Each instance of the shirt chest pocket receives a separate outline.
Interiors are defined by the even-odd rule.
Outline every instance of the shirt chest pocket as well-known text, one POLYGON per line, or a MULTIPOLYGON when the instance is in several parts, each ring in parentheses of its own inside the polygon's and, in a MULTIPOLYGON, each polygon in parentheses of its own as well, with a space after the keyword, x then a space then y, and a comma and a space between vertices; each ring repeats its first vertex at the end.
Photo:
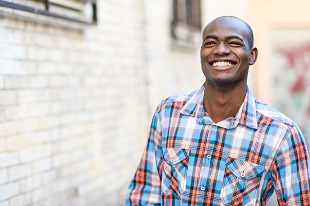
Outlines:
POLYGON ((247 206, 251 206, 255 204, 257 197, 257 193, 260 183, 261 177, 264 171, 264 166, 243 160, 243 159, 228 158, 226 164, 225 172, 224 173, 223 186, 221 192, 221 196, 222 202, 226 205, 232 205, 236 206, 238 205, 247 206))
POLYGON ((171 193, 175 194, 180 195, 185 191, 186 185, 186 180, 188 167, 189 155, 189 149, 179 148, 167 148, 166 153, 165 151, 164 157, 162 177, 162 191, 167 194, 171 193))

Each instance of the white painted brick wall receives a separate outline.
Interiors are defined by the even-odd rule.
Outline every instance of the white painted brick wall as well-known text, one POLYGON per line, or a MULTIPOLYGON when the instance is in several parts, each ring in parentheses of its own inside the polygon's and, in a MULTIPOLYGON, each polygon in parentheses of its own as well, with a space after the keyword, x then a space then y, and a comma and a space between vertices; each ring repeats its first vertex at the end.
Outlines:
POLYGON ((21 191, 22 193, 29 192, 34 191, 32 190, 37 189, 42 186, 43 179, 42 174, 36 174, 38 175, 29 176, 20 180, 21 191))
POLYGON ((7 168, 3 168, 5 169, 0 169, 0 184, 3 184, 7 182, 8 180, 8 172, 7 168))
POLYGON ((0 206, 9 206, 9 201, 2 201, 4 202, 0 202, 0 206))
POLYGON ((0 156, 0 168, 6 168, 8 167, 17 165, 19 163, 18 152, 4 152, 6 153, 1 153, 0 156))
POLYGON ((2 138, 1 140, 0 138, 0 152, 4 152, 6 148, 6 140, 2 138))
POLYGON ((32 198, 31 193, 26 193, 28 194, 22 194, 14 197, 10 199, 9 204, 10 202, 10 205, 18 206, 22 206, 31 204, 32 200, 32 198))
POLYGON ((15 104, 17 102, 16 93, 15 91, 11 91, 3 90, 1 91, 0 92, 0 106, 3 106, 15 104))
POLYGON ((15 182, 17 181, 6 184, 0 186, 1 195, 0 196, 0 202, 5 200, 8 199, 12 198, 20 193, 20 186, 19 182, 15 182))

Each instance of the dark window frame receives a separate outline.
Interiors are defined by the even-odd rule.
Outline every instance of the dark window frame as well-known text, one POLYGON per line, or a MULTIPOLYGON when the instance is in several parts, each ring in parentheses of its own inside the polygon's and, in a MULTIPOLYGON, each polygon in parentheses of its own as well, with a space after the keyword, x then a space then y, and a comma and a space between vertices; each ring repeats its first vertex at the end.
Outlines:
MULTIPOLYGON (((46 0, 32 1, 42 5, 44 9, 40 9, 33 7, 25 5, 23 5, 19 3, 14 3, 3 0, 0 0, 0 7, 4 7, 17 10, 21 10, 22 11, 50 17, 58 19, 60 19, 77 23, 86 24, 97 24, 98 21, 97 16, 97 0, 86 0, 84 1, 91 5, 92 15, 91 20, 89 21, 80 20, 80 19, 56 13, 50 11, 51 4, 52 5, 53 5, 52 1, 48 0, 46 0)), ((64 8, 72 11, 74 9, 63 6, 62 7, 64 8)))
POLYGON ((173 11, 171 27, 171 32, 173 39, 187 42, 191 42, 194 41, 194 35, 201 32, 202 27, 201 24, 201 1, 199 0, 173 0, 173 11))

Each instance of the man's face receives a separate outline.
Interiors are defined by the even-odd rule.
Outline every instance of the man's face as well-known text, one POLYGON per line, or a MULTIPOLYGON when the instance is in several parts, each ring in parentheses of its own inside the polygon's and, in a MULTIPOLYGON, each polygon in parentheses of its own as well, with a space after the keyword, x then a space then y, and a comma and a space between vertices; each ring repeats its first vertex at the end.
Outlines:
POLYGON ((246 83, 249 65, 254 64, 257 57, 257 48, 250 48, 249 43, 249 37, 250 39, 249 31, 245 24, 241 21, 237 19, 229 17, 222 17, 215 20, 205 27, 203 34, 203 41, 201 49, 201 64, 202 70, 206 78, 206 82, 213 85, 228 88, 242 82, 246 83))

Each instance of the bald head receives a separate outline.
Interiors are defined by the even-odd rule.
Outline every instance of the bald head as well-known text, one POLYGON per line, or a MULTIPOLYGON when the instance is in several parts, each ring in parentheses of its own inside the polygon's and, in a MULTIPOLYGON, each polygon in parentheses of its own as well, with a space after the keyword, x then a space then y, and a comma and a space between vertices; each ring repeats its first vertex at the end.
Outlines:
POLYGON ((215 24, 219 24, 223 26, 228 26, 243 28, 247 33, 248 44, 251 49, 254 45, 254 38, 253 31, 250 25, 244 21, 236 17, 232 16, 222 16, 220 17, 219 17, 210 22, 205 28, 203 32, 203 38, 205 37, 206 33, 205 33, 208 29, 210 27, 215 24))

